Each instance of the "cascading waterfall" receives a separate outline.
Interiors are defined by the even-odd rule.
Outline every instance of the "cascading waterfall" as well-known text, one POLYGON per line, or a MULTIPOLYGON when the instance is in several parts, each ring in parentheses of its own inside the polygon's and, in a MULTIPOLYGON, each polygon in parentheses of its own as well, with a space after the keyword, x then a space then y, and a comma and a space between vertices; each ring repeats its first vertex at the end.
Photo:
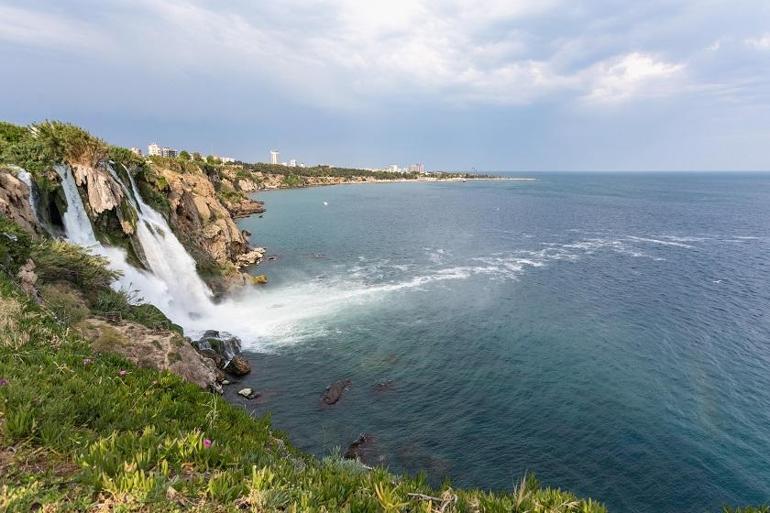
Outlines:
POLYGON ((71 242, 86 247, 93 253, 107 258, 111 269, 118 271, 122 274, 121 278, 112 285, 113 289, 126 291, 133 301, 146 301, 152 303, 166 313, 170 309, 171 297, 167 287, 163 282, 152 275, 137 268, 128 263, 126 253, 120 248, 102 245, 97 239, 69 167, 60 165, 54 168, 60 177, 63 190, 67 203, 67 209, 62 216, 66 238, 71 242))
MULTIPOLYGON (((135 300, 149 302, 157 307, 174 322, 182 326, 188 336, 194 337, 209 329, 229 332, 241 338, 247 348, 265 347, 264 343, 279 338, 285 342, 303 336, 295 331, 299 321, 312 318, 322 318, 342 304, 357 304, 380 293, 398 289, 401 285, 374 287, 353 283, 337 283, 330 289, 329 284, 299 281, 294 285, 279 289, 264 290, 251 288, 217 303, 213 303, 211 291, 197 274, 195 262, 176 237, 161 214, 145 203, 131 174, 127 171, 130 188, 123 183, 113 169, 107 167, 112 176, 121 187, 138 217, 136 234, 143 251, 150 272, 138 269, 127 262, 126 254, 122 249, 101 244, 97 239, 70 169, 64 165, 55 169, 60 176, 68 207, 62 217, 67 238, 72 242, 89 248, 92 252, 108 259, 110 268, 121 272, 122 276, 112 288, 131 291, 135 300)), ((316 327, 308 326, 312 333, 316 327)))
POLYGON ((16 176, 29 188, 29 200, 30 206, 33 214, 37 219, 37 205, 36 196, 33 185, 32 178, 31 174, 25 170, 20 167, 16 176))
POLYGON ((144 202, 133 177, 128 173, 139 220, 137 224, 137 235, 145 254, 149 267, 155 276, 168 285, 171 296, 179 303, 179 307, 189 316, 200 316, 211 309, 213 294, 197 273, 195 262, 176 237, 163 216, 144 202))

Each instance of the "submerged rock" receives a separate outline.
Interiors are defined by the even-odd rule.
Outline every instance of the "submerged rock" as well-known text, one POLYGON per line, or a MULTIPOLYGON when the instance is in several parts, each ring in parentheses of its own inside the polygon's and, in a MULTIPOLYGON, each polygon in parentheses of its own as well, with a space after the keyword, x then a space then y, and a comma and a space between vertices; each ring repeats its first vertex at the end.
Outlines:
POLYGON ((355 441, 350 444, 343 456, 344 459, 357 460, 355 461, 364 462, 371 461, 373 454, 373 444, 376 438, 371 435, 363 432, 355 441))
POLYGON ((332 405, 338 402, 343 394, 345 392, 351 388, 353 382, 349 379, 345 379, 336 382, 328 386, 322 396, 322 402, 328 405, 332 405))
POLYGON ((394 382, 391 378, 382 382, 380 382, 374 385, 373 390, 376 392, 384 392, 388 391, 393 390, 394 386, 394 382))

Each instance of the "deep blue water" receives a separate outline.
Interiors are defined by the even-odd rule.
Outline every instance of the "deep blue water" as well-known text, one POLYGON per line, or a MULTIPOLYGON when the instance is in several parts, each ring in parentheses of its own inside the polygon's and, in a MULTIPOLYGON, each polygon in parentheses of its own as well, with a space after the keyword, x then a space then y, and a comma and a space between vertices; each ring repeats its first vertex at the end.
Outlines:
POLYGON ((243 381, 264 393, 257 403, 234 397, 238 386, 230 387, 227 396, 260 414, 271 411, 274 425, 288 433, 295 445, 322 457, 346 446, 363 431, 376 436, 377 461, 398 472, 424 471, 437 482, 448 475, 455 485, 507 489, 526 471, 535 473, 543 482, 601 500, 615 512, 715 512, 720 505, 770 501, 770 174, 540 174, 535 182, 483 182, 355 185, 262 193, 268 212, 240 223, 252 232, 252 241, 278 257, 253 271, 270 275, 264 312, 254 322, 271 324, 263 340, 252 341, 254 373, 243 381), (320 408, 319 396, 326 385, 350 377, 354 387, 334 407, 320 408), (393 390, 376 392, 374 384, 393 379, 393 390))

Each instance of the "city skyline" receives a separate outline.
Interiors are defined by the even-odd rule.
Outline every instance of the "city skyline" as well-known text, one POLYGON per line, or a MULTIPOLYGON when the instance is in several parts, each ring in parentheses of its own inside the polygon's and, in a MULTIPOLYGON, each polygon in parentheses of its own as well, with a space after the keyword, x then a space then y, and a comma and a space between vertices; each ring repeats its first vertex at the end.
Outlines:
POLYGON ((653 0, 644 4, 597 0, 574 4, 566 0, 526 1, 437 2, 429 0, 358 3, 346 0, 306 3, 220 4, 209 0, 70 2, 65 9, 52 0, 0 0, 0 62, 14 77, 0 84, 0 118, 21 124, 54 118, 79 124, 115 143, 130 148, 148 132, 172 148, 196 147, 204 154, 224 153, 244 160, 263 161, 265 148, 276 147, 307 162, 327 162, 350 167, 425 162, 433 169, 531 170, 770 170, 770 87, 770 3, 748 0, 738 6, 715 2, 653 0), (110 76, 109 82, 92 80, 93 76, 110 76))

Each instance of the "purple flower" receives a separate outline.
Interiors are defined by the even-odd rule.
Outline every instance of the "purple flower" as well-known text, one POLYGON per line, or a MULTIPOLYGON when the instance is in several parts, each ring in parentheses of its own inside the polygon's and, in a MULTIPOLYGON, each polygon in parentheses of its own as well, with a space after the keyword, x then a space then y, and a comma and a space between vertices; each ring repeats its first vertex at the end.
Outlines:
POLYGON ((211 447, 213 443, 209 438, 203 440, 203 447, 207 449, 211 447))
POLYGON ((5 386, 9 384, 9 383, 6 379, 2 378, 0 378, 0 386, 5 386))
POLYGON ((125 377, 127 375, 127 371, 123 369, 121 369, 118 373, 119 376, 121 377, 125 377))
POLYGON ((92 359, 90 358, 84 358, 83 360, 83 364, 84 366, 88 366, 92 364, 92 359))

